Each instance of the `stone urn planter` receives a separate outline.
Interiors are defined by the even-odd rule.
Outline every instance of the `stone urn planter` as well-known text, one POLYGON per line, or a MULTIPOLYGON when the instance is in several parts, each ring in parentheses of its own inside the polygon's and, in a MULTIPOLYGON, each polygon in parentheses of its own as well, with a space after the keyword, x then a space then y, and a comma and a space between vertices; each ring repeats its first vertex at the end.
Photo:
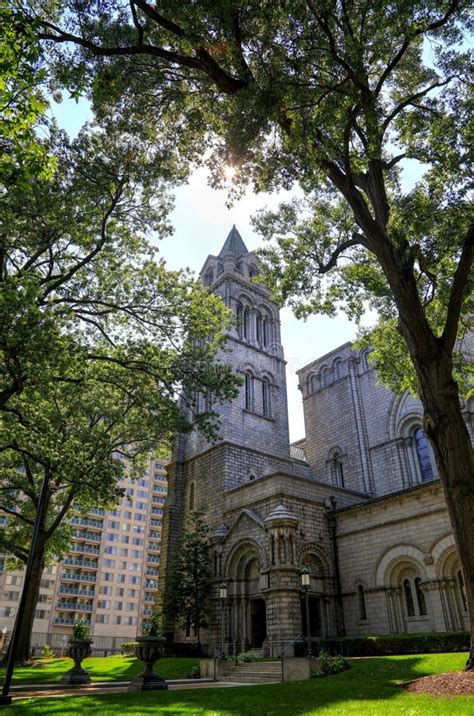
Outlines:
POLYGON ((71 638, 68 643, 68 655, 74 662, 74 667, 63 675, 61 682, 62 684, 67 685, 88 684, 92 682, 87 671, 81 666, 81 662, 91 654, 91 649, 92 639, 88 638, 77 639, 71 638))
POLYGON ((168 686, 163 678, 157 674, 153 672, 153 664, 160 659, 164 652, 164 644, 167 640, 163 637, 146 635, 148 636, 137 636, 136 639, 135 655, 145 666, 144 672, 133 678, 128 688, 128 691, 142 691, 163 689, 167 689, 168 686))

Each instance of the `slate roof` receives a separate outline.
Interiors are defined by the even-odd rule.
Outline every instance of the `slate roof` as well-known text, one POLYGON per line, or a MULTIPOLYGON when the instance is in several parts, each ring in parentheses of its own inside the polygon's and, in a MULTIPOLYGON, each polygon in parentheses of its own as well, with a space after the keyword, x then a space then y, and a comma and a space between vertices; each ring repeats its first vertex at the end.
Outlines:
POLYGON ((234 224, 219 254, 220 259, 225 257, 225 256, 230 254, 239 257, 243 256, 249 253, 248 249, 247 249, 239 232, 234 224))

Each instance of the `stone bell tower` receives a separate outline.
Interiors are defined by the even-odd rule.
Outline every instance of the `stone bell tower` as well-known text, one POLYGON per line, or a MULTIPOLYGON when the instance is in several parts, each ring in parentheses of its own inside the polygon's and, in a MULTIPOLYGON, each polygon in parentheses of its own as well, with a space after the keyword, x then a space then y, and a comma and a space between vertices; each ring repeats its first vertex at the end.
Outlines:
MULTIPOLYGON (((214 408, 221 416, 220 439, 212 444, 196 432, 177 438, 172 464, 168 467, 169 494, 165 508, 162 535, 161 573, 164 577, 176 558, 182 533, 189 515, 194 511, 202 512, 210 529, 213 578, 212 595, 208 616, 209 628, 201 637, 211 654, 219 653, 221 626, 224 618, 225 651, 241 651, 247 648, 267 648, 274 654, 285 643, 302 633, 300 601, 299 572, 302 564, 314 560, 313 592, 319 595, 331 588, 331 563, 322 552, 330 550, 325 515, 328 488, 310 479, 308 464, 290 457, 285 367, 280 331, 279 310, 265 287, 258 283, 259 264, 257 256, 246 247, 235 225, 227 237, 219 254, 208 256, 200 274, 202 282, 232 309, 235 319, 224 350, 217 359, 228 362, 242 379, 240 394, 235 400, 214 408), (219 599, 219 584, 223 581, 228 585, 224 616, 219 599), (327 542, 323 551, 316 542, 327 542)), ((175 636, 181 640, 187 636, 175 628, 175 636)), ((319 622, 326 618, 318 605, 319 622)))

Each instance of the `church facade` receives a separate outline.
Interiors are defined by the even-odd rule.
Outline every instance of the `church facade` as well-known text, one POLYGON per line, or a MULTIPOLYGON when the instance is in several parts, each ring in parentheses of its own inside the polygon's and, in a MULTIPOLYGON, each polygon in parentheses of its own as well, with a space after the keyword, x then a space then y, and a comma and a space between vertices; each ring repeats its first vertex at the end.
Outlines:
MULTIPOLYGON (((211 653, 218 653, 223 632, 225 652, 236 653, 253 647, 271 655, 290 654, 296 641, 309 630, 313 637, 455 630, 467 628, 468 621, 463 580, 447 512, 431 452, 422 430, 422 406, 407 394, 398 398, 378 384, 365 354, 344 345, 297 371, 304 407, 306 437, 291 446, 289 442, 284 351, 281 344, 279 312, 267 289, 257 283, 258 259, 246 246, 234 226, 218 256, 208 256, 201 273, 202 281, 234 311, 236 319, 223 358, 243 379, 239 398, 217 409, 221 417, 221 440, 212 445, 197 433, 178 437, 168 473, 169 492, 163 518, 161 568, 164 580, 176 557, 182 532, 191 511, 203 512, 209 526, 212 548, 213 594, 206 633, 202 638, 211 653), (308 626, 301 582, 301 569, 310 570, 308 626), (219 585, 226 584, 226 601, 219 600, 219 585)), ((472 406, 467 405, 465 417, 472 430, 472 406)), ((194 638, 175 629, 176 639, 194 638)))

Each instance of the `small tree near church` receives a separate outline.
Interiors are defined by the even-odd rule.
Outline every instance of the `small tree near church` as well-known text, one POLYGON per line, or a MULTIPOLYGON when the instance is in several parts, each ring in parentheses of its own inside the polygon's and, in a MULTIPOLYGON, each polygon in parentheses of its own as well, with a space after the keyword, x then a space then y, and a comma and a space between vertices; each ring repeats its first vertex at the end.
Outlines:
POLYGON ((200 643, 200 630, 207 627, 208 602, 211 590, 210 545, 208 537, 209 530, 201 513, 193 512, 189 517, 187 527, 183 534, 181 545, 174 568, 169 575, 165 597, 164 611, 166 619, 174 622, 186 630, 187 634, 192 633, 196 636, 197 642, 200 643))

